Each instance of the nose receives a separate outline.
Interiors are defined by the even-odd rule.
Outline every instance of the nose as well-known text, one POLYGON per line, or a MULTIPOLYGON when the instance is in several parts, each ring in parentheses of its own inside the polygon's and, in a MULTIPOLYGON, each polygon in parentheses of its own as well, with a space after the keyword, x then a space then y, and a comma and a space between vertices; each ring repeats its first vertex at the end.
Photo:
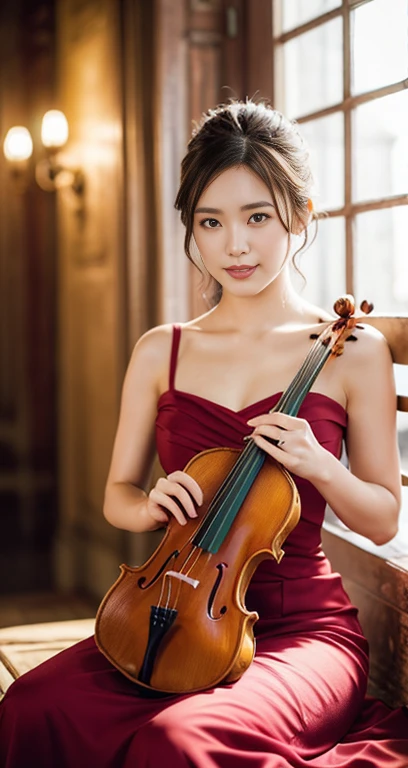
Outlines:
POLYGON ((243 231, 239 228, 232 228, 228 234, 226 246, 226 253, 233 257, 238 257, 242 254, 248 254, 250 251, 250 247, 248 242, 243 231))

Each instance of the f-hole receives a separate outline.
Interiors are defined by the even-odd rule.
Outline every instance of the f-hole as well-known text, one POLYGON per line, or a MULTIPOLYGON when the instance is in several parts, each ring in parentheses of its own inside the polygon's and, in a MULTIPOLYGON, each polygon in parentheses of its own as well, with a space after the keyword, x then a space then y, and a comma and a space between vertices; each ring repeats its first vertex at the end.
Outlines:
POLYGON ((180 553, 178 550, 174 550, 160 568, 150 581, 145 585, 146 577, 141 577, 138 581, 138 586, 142 589, 146 589, 156 582, 166 568, 169 562, 173 557, 176 559, 180 553))
POLYGON ((214 620, 219 620, 227 612, 227 608, 225 605, 221 607, 220 612, 218 616, 214 615, 213 611, 214 603, 217 593, 223 577, 224 570, 227 566, 226 563, 220 563, 216 566, 218 573, 215 582, 210 594, 208 602, 207 611, 209 617, 214 620))

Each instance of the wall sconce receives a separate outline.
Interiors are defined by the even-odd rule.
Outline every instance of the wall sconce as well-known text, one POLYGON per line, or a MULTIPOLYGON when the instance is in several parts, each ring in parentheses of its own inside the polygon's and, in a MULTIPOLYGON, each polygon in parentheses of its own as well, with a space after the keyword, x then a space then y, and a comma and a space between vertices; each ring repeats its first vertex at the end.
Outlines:
MULTIPOLYGON (((81 169, 68 168, 59 162, 57 157, 58 153, 67 142, 69 134, 68 122, 63 112, 56 110, 51 110, 45 113, 42 121, 41 138, 45 151, 45 156, 37 162, 35 170, 35 177, 38 184, 44 191, 52 192, 62 188, 69 187, 78 195, 82 195, 84 191, 84 175, 81 169)), ((9 129, 4 142, 4 154, 9 163, 13 177, 17 180, 21 189, 27 176, 28 162, 33 150, 33 144, 29 130, 20 126, 9 129)))
POLYGON ((19 191, 25 191, 29 160, 33 151, 33 144, 31 136, 28 129, 22 126, 15 126, 9 130, 5 138, 3 147, 5 156, 9 164, 10 172, 19 191))

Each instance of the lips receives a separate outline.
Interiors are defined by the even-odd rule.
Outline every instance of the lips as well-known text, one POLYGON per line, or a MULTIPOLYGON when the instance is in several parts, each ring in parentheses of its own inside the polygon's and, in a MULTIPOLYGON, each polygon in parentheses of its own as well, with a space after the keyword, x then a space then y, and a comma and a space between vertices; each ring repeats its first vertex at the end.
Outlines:
POLYGON ((226 268, 228 272, 230 270, 238 271, 236 270, 253 269, 254 267, 254 265, 235 265, 229 268, 226 268))
POLYGON ((232 267, 224 269, 232 277, 236 279, 243 279, 251 276, 255 272, 257 265, 254 266, 250 265, 235 265, 232 267))

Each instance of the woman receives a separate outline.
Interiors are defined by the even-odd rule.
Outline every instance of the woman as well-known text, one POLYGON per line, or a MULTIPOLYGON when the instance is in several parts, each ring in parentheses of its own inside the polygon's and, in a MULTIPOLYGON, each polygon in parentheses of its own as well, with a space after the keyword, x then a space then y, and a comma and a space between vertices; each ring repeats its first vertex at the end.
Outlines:
POLYGON ((367 644, 338 574, 333 573, 320 547, 320 529, 327 502, 346 525, 381 545, 396 534, 400 500, 399 462, 396 435, 395 394, 391 356, 384 337, 368 325, 355 332, 357 343, 346 344, 343 356, 329 360, 302 404, 298 417, 269 412, 298 370, 311 345, 310 335, 319 333, 333 317, 298 296, 290 280, 290 255, 295 235, 307 240, 309 223, 316 218, 310 199, 312 181, 304 145, 294 125, 269 106, 250 102, 225 104, 205 115, 192 138, 182 165, 181 184, 176 203, 186 228, 186 253, 192 260, 191 247, 198 249, 199 266, 216 288, 214 306, 203 315, 181 326, 160 326, 148 332, 137 342, 125 379, 120 418, 106 490, 105 516, 113 525, 135 533, 160 528, 172 517, 182 526, 199 512, 202 488, 182 470, 195 453, 216 445, 241 448, 246 434, 293 474, 302 501, 301 521, 286 540, 283 562, 264 561, 255 572, 247 593, 247 608, 258 611, 256 657, 238 682, 195 694, 148 700, 99 653, 92 637, 65 651, 25 675, 12 685, 1 708, 0 757, 5 768, 32 767, 165 768, 285 768, 407 767, 408 763, 408 721, 405 708, 392 711, 376 700, 365 700, 368 667, 367 644), (142 490, 156 446, 165 473, 148 495, 142 490), (346 440, 350 471, 339 461, 343 436, 346 440))

